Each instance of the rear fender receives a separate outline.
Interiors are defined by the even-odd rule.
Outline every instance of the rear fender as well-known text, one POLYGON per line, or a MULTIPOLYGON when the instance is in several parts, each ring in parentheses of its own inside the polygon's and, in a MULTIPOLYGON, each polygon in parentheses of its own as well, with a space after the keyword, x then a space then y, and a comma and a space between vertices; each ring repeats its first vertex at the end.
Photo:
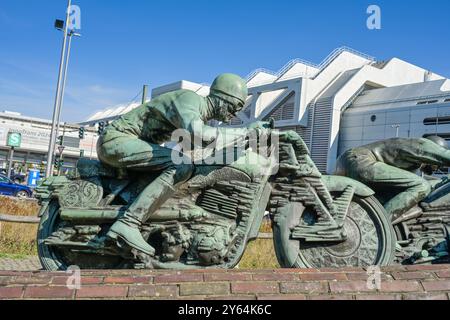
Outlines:
POLYGON ((355 188, 355 194, 361 197, 367 197, 375 195, 375 193, 372 189, 360 182, 350 178, 342 176, 336 176, 328 175, 326 176, 322 176, 321 180, 323 181, 327 188, 331 192, 335 192, 344 191, 346 187, 351 186, 355 188))

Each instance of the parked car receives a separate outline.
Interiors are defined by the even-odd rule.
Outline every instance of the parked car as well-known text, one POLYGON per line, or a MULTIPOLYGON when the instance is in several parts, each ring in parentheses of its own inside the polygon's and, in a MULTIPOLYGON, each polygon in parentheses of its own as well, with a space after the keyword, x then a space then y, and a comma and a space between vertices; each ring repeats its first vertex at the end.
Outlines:
POLYGON ((0 194, 3 195, 21 197, 25 198, 26 197, 32 197, 33 193, 31 189, 26 186, 14 183, 14 182, 5 175, 4 174, 0 174, 0 194))
POLYGON ((17 184, 23 184, 25 182, 26 176, 23 174, 12 174, 11 176, 11 180, 15 182, 17 184))
MULTIPOLYGON (((26 176, 26 175, 21 173, 17 173, 11 172, 11 174, 10 179, 16 183, 17 184, 21 184, 25 182, 26 176)), ((0 174, 7 176, 7 170, 5 169, 1 169, 0 172, 0 174)))

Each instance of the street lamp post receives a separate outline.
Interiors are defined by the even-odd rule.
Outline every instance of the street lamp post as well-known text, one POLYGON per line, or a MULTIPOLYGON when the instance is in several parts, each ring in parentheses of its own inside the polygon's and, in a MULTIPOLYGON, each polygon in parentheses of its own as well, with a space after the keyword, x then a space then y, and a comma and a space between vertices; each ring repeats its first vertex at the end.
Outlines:
POLYGON ((56 94, 53 115, 52 121, 52 125, 48 150, 47 160, 46 175, 47 178, 52 175, 52 170, 54 154, 56 138, 57 133, 56 130, 57 125, 58 117, 60 113, 61 101, 61 94, 63 78, 64 68, 64 64, 66 53, 67 39, 69 27, 70 10, 71 4, 71 0, 68 0, 64 30, 63 39, 63 44, 61 52, 59 71, 58 77, 56 94))
MULTIPOLYGON (((65 91, 67 76, 68 67, 70 59, 71 45, 73 36, 82 36, 78 33, 75 33, 72 29, 68 34, 68 38, 67 53, 65 58, 64 69, 64 75, 63 77, 61 89, 60 106, 58 110, 57 123, 56 132, 55 136, 58 137, 60 129, 60 119, 62 110, 64 103, 64 99, 65 91)), ((56 156, 56 151, 54 148, 54 156, 56 156)))
POLYGON ((400 124, 394 124, 396 125, 392 125, 392 128, 396 129, 396 136, 398 139, 399 135, 399 132, 400 124))

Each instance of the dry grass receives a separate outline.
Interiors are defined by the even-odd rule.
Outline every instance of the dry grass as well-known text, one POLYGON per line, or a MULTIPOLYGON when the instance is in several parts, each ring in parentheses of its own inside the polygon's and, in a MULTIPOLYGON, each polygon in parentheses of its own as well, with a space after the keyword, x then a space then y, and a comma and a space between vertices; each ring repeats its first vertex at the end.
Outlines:
POLYGON ((276 258, 272 239, 259 239, 250 243, 246 249, 243 257, 239 264, 239 269, 269 269, 280 268, 280 267, 276 258))
POLYGON ((271 220, 267 219, 263 219, 263 222, 261 223, 260 232, 263 233, 272 233, 272 224, 271 220))
MULTIPOLYGON (((276 258, 275 252, 272 239, 257 239, 249 244, 245 251, 244 255, 241 260, 239 264, 239 268, 244 269, 271 269, 280 267, 276 258)), ((270 220, 264 220, 261 225, 260 232, 263 233, 272 233, 272 225, 270 220)))
MULTIPOLYGON (((36 255, 36 239, 37 225, 0 222, 0 256, 15 257, 21 257, 29 255, 36 255)), ((32 200, 24 200, 1 196, 0 197, 0 212, 3 214, 27 216, 37 216, 39 209, 37 202, 32 200)))

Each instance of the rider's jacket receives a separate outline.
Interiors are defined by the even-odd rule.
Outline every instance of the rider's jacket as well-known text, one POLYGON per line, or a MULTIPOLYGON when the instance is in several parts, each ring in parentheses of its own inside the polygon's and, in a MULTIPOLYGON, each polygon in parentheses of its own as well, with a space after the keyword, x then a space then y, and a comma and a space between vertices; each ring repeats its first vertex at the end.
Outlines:
POLYGON ((105 137, 114 136, 110 131, 114 131, 133 136, 151 143, 160 144, 170 141, 173 133, 177 129, 183 129, 190 134, 193 141, 195 136, 204 144, 219 140, 226 133, 227 137, 227 141, 236 139, 240 136, 245 136, 247 129, 243 128, 217 128, 206 125, 206 121, 210 119, 207 99, 189 90, 178 90, 176 91, 167 93, 157 97, 149 102, 142 105, 112 122, 105 131, 105 137))

